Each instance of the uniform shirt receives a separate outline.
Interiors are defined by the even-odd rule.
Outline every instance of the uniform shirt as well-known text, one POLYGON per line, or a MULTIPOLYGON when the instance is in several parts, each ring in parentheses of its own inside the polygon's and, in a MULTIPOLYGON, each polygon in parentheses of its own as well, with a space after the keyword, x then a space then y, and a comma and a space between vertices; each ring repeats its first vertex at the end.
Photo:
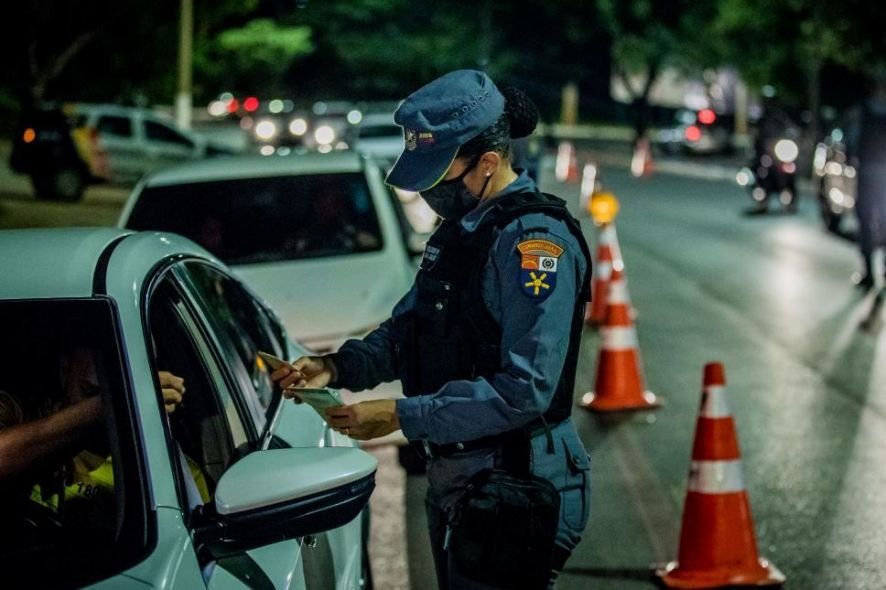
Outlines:
MULTIPOLYGON (((490 378, 450 381, 434 394, 397 400, 397 412, 404 435, 411 440, 424 440, 439 444, 473 440, 519 428, 545 412, 551 403, 566 357, 575 302, 586 268, 580 247, 564 223, 540 213, 531 213, 514 220, 503 229, 488 253, 479 254, 488 256, 483 275, 482 295, 488 310, 501 327, 502 370, 490 378), (521 255, 516 245, 531 239, 544 239, 562 247, 555 284, 545 298, 532 297, 524 291, 521 270, 521 255)), ((394 309, 391 318, 362 340, 349 340, 332 357, 339 371, 338 381, 334 385, 360 391, 397 378, 393 355, 392 319, 414 308, 417 289, 414 285, 394 309)), ((466 231, 473 233, 494 204, 494 198, 482 202, 460 221, 466 231)), ((524 171, 496 197, 516 192, 535 191, 535 185, 524 171)))

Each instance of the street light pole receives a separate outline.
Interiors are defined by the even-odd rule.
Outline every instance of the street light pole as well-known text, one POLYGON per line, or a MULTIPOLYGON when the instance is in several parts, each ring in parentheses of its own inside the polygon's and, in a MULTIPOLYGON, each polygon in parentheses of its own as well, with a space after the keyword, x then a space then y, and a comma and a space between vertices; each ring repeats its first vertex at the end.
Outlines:
POLYGON ((187 129, 191 128, 192 110, 192 66, 193 44, 193 0, 181 0, 179 59, 178 86, 175 104, 175 115, 177 124, 180 128, 187 129))

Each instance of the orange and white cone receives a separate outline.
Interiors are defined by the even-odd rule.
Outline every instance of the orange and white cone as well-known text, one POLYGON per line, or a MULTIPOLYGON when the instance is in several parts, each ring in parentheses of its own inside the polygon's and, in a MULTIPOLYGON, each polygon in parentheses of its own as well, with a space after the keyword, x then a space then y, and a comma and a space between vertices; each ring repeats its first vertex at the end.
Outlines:
POLYGON ((578 169, 575 149, 573 143, 566 141, 559 143, 557 157, 555 167, 555 177, 560 182, 573 183, 578 181, 578 169))
POLYGON ((660 406, 660 400, 651 392, 646 390, 645 379, 642 370, 637 336, 633 321, 631 304, 623 272, 623 264, 620 259, 614 262, 604 323, 601 328, 602 343, 598 358, 595 390, 582 396, 582 405, 592 411, 605 412, 625 410, 651 409, 660 406))
POLYGON ((608 291, 612 276, 614 262, 619 260, 619 265, 623 266, 614 223, 607 223, 600 227, 596 256, 593 267, 594 271, 591 286, 592 299, 591 305, 586 307, 585 316, 585 324, 592 326, 598 326, 604 321, 608 302, 608 291))
POLYGON ((720 363, 710 363, 704 367, 703 393, 696 430, 681 530, 678 560, 655 572, 667 587, 687 589, 745 586, 778 586, 786 579, 772 564, 758 556, 753 523, 741 465, 741 458, 734 421, 727 401, 724 370, 720 363))

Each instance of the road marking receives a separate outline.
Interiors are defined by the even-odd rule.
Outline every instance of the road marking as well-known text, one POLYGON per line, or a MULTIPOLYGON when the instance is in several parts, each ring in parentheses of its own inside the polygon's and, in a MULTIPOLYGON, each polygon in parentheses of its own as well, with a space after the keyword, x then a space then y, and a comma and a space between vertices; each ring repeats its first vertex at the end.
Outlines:
POLYGON ((673 542, 681 526, 677 515, 680 513, 679 506, 674 506, 673 498, 656 474, 628 424, 615 428, 614 439, 615 458, 623 485, 628 492, 652 550, 655 561, 666 562, 672 558, 673 542))

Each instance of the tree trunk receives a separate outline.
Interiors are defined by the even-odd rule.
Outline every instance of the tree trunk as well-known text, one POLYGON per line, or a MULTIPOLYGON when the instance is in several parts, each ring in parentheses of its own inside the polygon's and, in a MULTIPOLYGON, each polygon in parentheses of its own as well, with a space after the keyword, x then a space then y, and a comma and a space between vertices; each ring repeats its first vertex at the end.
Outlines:
POLYGON ((819 139, 820 128, 821 92, 821 82, 822 60, 815 58, 808 61, 807 84, 807 95, 808 107, 811 115, 805 141, 806 147, 811 149, 819 139))
POLYGON ((62 73, 68 64, 91 40, 97 36, 98 30, 83 32, 73 39, 70 44, 55 56, 50 56, 45 64, 40 64, 37 55, 37 41, 32 41, 28 48, 29 66, 31 78, 30 92, 35 105, 41 103, 45 98, 47 89, 50 83, 62 73))

